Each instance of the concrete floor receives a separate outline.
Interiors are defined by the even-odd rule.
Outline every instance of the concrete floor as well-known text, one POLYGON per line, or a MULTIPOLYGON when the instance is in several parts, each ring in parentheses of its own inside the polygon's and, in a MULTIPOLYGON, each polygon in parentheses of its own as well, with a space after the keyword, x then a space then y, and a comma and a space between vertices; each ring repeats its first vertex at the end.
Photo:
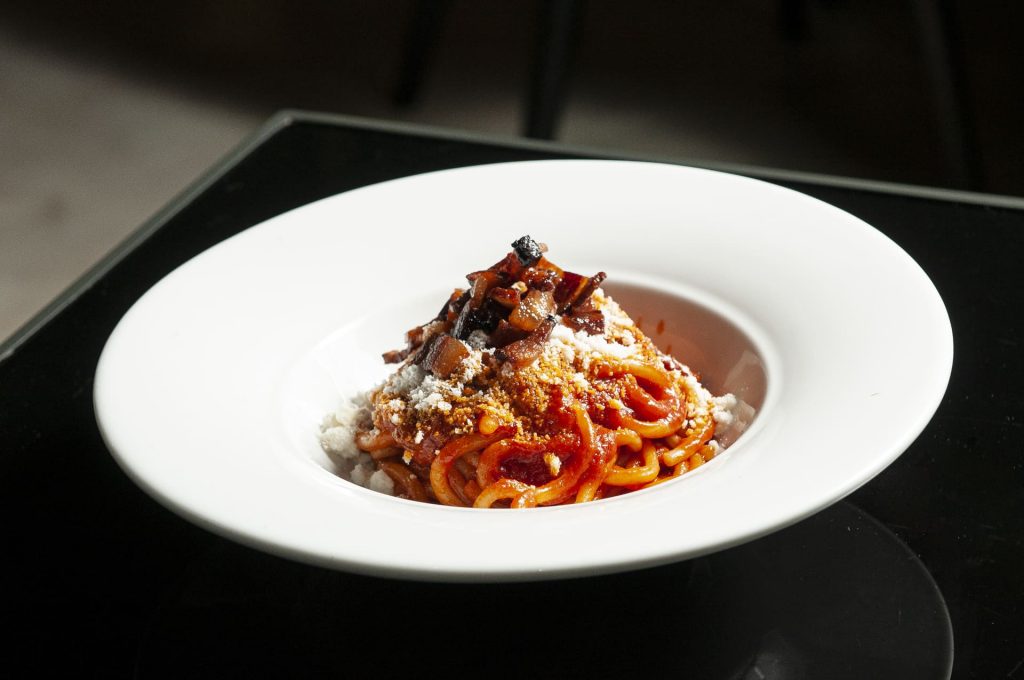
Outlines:
MULTIPOLYGON (((331 20, 311 13, 300 26, 281 20, 284 5, 268 1, 246 10, 263 16, 241 31, 232 18, 203 3, 156 4, 203 13, 171 24, 163 51, 142 44, 164 34, 158 16, 142 29, 132 23, 111 39, 105 23, 76 31, 94 10, 79 9, 57 33, 51 14, 33 26, 0 21, 0 339, 7 336, 274 112, 282 108, 306 108, 509 135, 518 133, 531 44, 531 15, 510 10, 516 3, 455 3, 417 106, 396 110, 388 99, 396 77, 405 16, 391 3, 356 2, 318 6, 331 20), (314 34, 320 24, 347 33, 332 41, 314 34), (89 50, 88 34, 107 38, 102 48, 89 50), (190 51, 177 49, 187 33, 190 51)), ((659 13, 622 12, 619 3, 593 1, 590 8, 559 138, 570 143, 686 159, 739 163, 937 185, 945 182, 933 109, 908 10, 891 13, 892 3, 814 3, 813 38, 794 42, 780 41, 771 4, 659 5, 659 13)))
POLYGON ((261 116, 182 97, 165 86, 112 70, 108 64, 91 63, 42 49, 10 33, 0 32, 0 233, 0 339, 11 333, 261 122, 261 116))
POLYGON ((67 55, 53 53, 0 31, 0 243, 0 338, 5 338, 190 182, 260 123, 261 117, 245 111, 232 111, 198 100, 185 98, 163 86, 67 55))

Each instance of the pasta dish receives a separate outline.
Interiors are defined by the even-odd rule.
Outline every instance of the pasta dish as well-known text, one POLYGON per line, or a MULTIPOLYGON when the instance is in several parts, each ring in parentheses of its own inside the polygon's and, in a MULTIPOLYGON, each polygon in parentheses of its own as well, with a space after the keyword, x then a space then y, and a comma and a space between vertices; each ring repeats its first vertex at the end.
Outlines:
POLYGON ((384 361, 401 365, 383 384, 326 417, 320 428, 320 445, 338 461, 342 474, 356 483, 400 497, 452 506, 524 508, 591 501, 657 485, 703 465, 721 451, 715 430, 732 424, 737 399, 732 395, 713 397, 688 367, 661 351, 602 288, 604 272, 587 277, 561 269, 545 257, 546 248, 526 236, 514 242, 512 251, 490 268, 467 275, 468 288, 455 290, 432 320, 407 332, 405 348, 384 353, 384 361))

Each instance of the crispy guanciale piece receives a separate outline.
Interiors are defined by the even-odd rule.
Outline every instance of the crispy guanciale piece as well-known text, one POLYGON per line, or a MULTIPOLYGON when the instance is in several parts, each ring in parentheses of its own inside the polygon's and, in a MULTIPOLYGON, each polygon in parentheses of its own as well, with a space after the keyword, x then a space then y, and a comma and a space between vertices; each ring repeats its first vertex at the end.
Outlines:
POLYGON ((604 316, 592 303, 592 296, 606 276, 602 271, 590 278, 560 269, 544 257, 545 247, 526 235, 512 243, 513 251, 488 269, 470 273, 467 277, 469 288, 455 290, 432 321, 407 332, 407 347, 383 353, 385 363, 399 363, 408 360, 440 378, 447 378, 468 355, 467 341, 475 334, 483 333, 484 347, 498 349, 496 357, 517 367, 528 365, 539 355, 553 328, 561 322, 571 329, 592 335, 604 333, 604 316))

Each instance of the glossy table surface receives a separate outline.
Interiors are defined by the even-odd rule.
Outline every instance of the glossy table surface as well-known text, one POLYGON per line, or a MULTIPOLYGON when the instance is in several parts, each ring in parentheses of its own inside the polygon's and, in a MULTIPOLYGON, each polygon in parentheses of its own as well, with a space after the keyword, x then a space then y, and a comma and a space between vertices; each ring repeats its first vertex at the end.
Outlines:
POLYGON ((15 631, 3 639, 5 668, 33 677, 48 671, 115 677, 207 677, 333 673, 372 666, 382 677, 440 669, 460 675, 557 677, 575 673, 637 677, 807 678, 827 677, 1024 678, 1024 373, 1020 356, 1024 282, 1019 271, 1024 248, 1024 201, 747 168, 730 169, 802 191, 852 213, 884 232, 921 264, 946 302, 954 330, 955 360, 947 394, 929 427, 897 462, 845 501, 781 533, 693 562, 616 575, 534 584, 495 585, 419 584, 330 572, 265 555, 208 533, 167 511, 133 485, 113 461, 99 437, 92 409, 92 379, 101 348, 120 316, 156 281, 204 249, 271 216, 323 197, 384 180, 444 168, 515 160, 614 155, 545 144, 489 139, 313 114, 281 114, 166 208, 0 348, 0 504, 4 526, 3 612, 15 631))

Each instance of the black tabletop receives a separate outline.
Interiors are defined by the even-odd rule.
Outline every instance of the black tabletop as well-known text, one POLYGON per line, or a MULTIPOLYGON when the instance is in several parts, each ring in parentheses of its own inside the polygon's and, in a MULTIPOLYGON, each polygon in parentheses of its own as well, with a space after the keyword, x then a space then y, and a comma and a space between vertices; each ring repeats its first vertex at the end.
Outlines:
POLYGON ((248 227, 310 201, 375 182, 438 169, 504 161, 601 155, 554 145, 484 139, 307 114, 282 114, 170 205, 0 348, 0 513, 4 527, 3 612, 14 631, 3 636, 0 670, 35 676, 49 672, 118 677, 202 677, 333 674, 369 667, 383 677, 437 673, 510 677, 610 676, 740 678, 1024 678, 1024 448, 1021 343, 1024 201, 742 168, 737 170, 817 197, 868 221, 905 249, 931 277, 947 305, 954 331, 955 357, 949 388, 933 421, 902 457, 853 496, 802 523, 755 542, 690 562, 615 575, 533 584, 497 585, 420 584, 333 572, 269 556, 208 533, 169 512, 138 489, 117 466, 100 440, 93 413, 92 380, 100 350, 119 318, 151 285, 200 251, 248 227))

